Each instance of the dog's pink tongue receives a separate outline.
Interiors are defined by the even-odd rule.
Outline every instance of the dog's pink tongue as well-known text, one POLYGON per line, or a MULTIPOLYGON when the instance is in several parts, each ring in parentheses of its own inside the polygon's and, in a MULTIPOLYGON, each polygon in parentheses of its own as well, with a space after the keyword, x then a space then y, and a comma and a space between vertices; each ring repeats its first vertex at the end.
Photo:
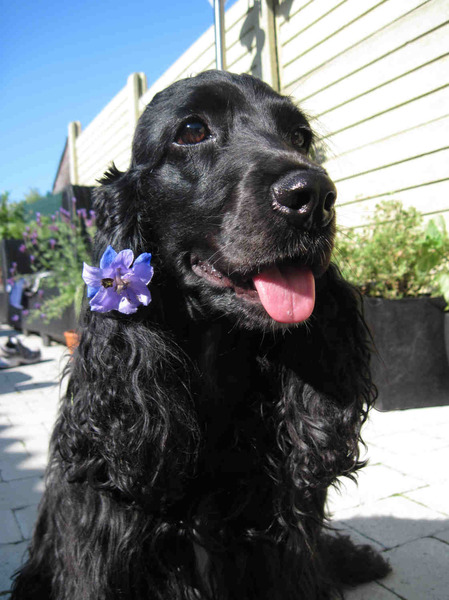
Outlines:
POLYGON ((309 268, 288 266, 290 267, 272 267, 255 276, 253 280, 261 302, 268 314, 276 321, 283 323, 298 323, 307 319, 312 313, 315 301, 315 281, 312 273, 309 268))

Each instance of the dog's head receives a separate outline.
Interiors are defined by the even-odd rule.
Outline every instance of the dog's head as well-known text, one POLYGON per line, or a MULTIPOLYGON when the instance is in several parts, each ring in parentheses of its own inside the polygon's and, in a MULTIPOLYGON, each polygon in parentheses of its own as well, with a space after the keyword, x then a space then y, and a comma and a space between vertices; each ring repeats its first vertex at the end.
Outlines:
POLYGON ((334 206, 337 192, 326 172, 309 157, 313 134, 306 118, 290 100, 274 92, 268 85, 250 76, 211 71, 177 82, 155 96, 139 120, 134 139, 131 167, 127 173, 111 172, 98 193, 100 244, 113 243, 139 251, 154 252, 156 273, 153 286, 175 283, 192 310, 201 315, 224 315, 249 328, 271 328, 278 323, 291 324, 305 321, 313 311, 316 279, 325 272, 329 264, 335 229, 334 206))

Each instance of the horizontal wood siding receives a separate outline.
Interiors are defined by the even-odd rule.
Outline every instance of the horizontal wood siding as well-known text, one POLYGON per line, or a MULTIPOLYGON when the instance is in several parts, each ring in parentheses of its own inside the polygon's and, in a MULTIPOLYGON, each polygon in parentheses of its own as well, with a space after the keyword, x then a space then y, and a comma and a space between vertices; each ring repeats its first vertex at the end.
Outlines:
POLYGON ((80 185, 95 185, 97 179, 101 177, 111 162, 116 160, 125 148, 128 154, 122 157, 120 168, 126 167, 130 156, 130 141, 127 87, 124 87, 92 122, 82 132, 76 141, 76 147, 78 163, 78 176, 80 185))
POLYGON ((281 68, 282 92, 292 95, 311 117, 325 145, 326 168, 337 183, 339 198, 339 221, 342 226, 359 226, 372 216, 376 204, 383 199, 400 199, 408 206, 413 205, 428 216, 441 212, 449 222, 449 17, 449 0, 348 0, 330 2, 326 0, 293 0, 286 11, 281 1, 277 13, 278 51, 281 68))

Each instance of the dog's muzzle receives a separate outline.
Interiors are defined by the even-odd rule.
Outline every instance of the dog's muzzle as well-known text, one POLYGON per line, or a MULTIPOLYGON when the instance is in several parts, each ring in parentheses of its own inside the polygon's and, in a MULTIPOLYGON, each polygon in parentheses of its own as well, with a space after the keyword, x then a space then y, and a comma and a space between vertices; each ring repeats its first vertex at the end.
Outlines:
POLYGON ((281 213, 291 224, 306 230, 325 227, 332 220, 334 213, 334 207, 337 195, 336 189, 332 181, 323 169, 304 169, 290 172, 276 181, 270 188, 270 195, 273 209, 281 213))

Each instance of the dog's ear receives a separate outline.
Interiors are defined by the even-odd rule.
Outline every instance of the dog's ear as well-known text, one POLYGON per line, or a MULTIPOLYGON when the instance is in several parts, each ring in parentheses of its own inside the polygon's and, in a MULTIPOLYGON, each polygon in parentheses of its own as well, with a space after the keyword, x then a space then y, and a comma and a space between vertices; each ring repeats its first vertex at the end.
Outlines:
POLYGON ((73 358, 67 393, 62 405, 52 442, 66 464, 69 480, 86 481, 95 488, 105 489, 151 506, 152 510, 163 510, 165 504, 173 502, 181 492, 185 476, 192 475, 197 443, 197 421, 188 389, 190 367, 186 359, 156 324, 150 322, 142 306, 143 313, 129 316, 118 314, 86 314, 79 345, 73 358))

